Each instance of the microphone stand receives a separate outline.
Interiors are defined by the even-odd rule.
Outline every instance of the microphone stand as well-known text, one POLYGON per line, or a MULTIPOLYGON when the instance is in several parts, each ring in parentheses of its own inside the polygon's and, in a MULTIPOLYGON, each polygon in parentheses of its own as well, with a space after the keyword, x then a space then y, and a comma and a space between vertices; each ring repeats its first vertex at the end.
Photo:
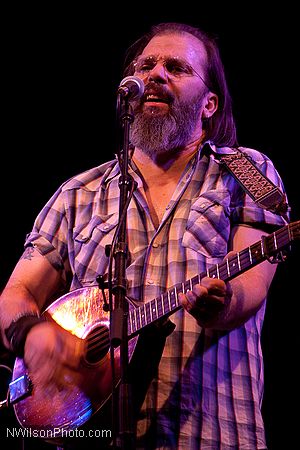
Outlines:
POLYGON ((129 205, 128 199, 129 193, 132 189, 134 181, 128 172, 129 154, 129 138, 130 126, 134 118, 129 105, 129 99, 118 92, 118 105, 117 110, 118 114, 119 126, 122 127, 123 134, 122 138, 118 133, 119 161, 121 173, 119 180, 120 197, 119 200, 119 231, 116 237, 116 241, 111 251, 115 261, 115 268, 114 277, 112 281, 112 292, 114 295, 114 309, 111 308, 111 343, 114 348, 120 345, 120 379, 118 405, 114 400, 112 405, 113 413, 113 421, 119 419, 119 437, 118 441, 122 450, 130 450, 135 448, 134 444, 135 438, 135 430, 133 418, 132 395, 128 372, 128 328, 127 324, 128 314, 128 303, 126 297, 127 286, 126 273, 127 250, 126 227, 126 222, 127 212, 124 207, 129 205), (118 414, 116 409, 119 405, 118 414))

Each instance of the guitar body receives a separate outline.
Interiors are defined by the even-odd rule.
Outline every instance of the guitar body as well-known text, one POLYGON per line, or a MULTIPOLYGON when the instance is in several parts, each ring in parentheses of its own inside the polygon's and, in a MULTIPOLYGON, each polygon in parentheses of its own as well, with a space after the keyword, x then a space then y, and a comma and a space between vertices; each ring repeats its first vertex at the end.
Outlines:
MULTIPOLYGON (((30 394, 19 400, 14 405, 15 413, 19 423, 34 435, 52 440, 56 440, 88 421, 94 413, 98 411, 111 398, 112 386, 109 338, 109 313, 103 310, 104 302, 101 290, 97 287, 89 287, 76 290, 61 297, 49 306, 45 313, 51 317, 58 324, 78 337, 87 340, 87 354, 86 359, 79 370, 79 385, 71 384, 59 391, 49 393, 42 387, 38 385, 33 385, 30 394)), ((23 383, 16 387, 19 391, 24 388, 24 384, 29 376, 23 358, 17 358, 14 365, 11 386, 12 392, 13 381, 21 378, 23 383)), ((130 360, 135 348, 138 336, 128 341, 128 356, 130 360)), ((115 357, 116 379, 119 380, 119 367, 120 353, 118 347, 114 352, 115 357)), ((130 309, 134 308, 133 304, 128 300, 130 309)))

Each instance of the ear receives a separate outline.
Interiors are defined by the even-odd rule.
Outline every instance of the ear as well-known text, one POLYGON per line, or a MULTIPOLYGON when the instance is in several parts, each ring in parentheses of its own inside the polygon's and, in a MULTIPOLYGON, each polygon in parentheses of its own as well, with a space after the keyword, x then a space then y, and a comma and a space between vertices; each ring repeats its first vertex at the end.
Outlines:
POLYGON ((218 108, 218 96, 212 92, 208 92, 205 96, 203 104, 202 119, 202 120, 210 118, 215 112, 218 108))

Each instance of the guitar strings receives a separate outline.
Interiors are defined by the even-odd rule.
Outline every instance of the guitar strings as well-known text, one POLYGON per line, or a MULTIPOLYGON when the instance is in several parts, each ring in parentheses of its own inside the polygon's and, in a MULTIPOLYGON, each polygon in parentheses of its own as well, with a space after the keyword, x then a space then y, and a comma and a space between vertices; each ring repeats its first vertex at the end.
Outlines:
MULTIPOLYGON (((229 278, 228 267, 232 266, 230 271, 238 269, 237 272, 240 272, 245 264, 251 262, 249 251, 251 251, 251 258, 261 258, 264 256, 262 252, 261 242, 257 242, 244 249, 237 254, 230 257, 221 263, 208 270, 209 274, 217 274, 220 279, 225 280, 229 278)), ((293 231, 300 225, 300 221, 289 224, 275 232, 276 240, 277 245, 275 247, 274 237, 272 241, 272 234, 266 236, 267 242, 266 244, 273 253, 277 246, 282 248, 293 239, 293 231), (290 240, 290 232, 292 236, 290 240)), ((136 332, 148 323, 147 316, 146 304, 145 304, 128 313, 129 326, 133 332, 136 332), (146 321, 146 323, 137 324, 137 312, 139 309, 142 313, 140 322, 146 321)), ((163 308, 168 312, 173 311, 169 306, 168 298, 164 298, 171 292, 183 292, 181 284, 177 284, 172 288, 147 304, 154 302, 156 303, 158 320, 163 314, 163 308), (164 302, 163 307, 161 302, 164 302)), ((190 281, 185 282, 184 285, 188 290, 190 282, 194 285, 203 277, 207 274, 205 273, 193 277, 190 281)), ((178 305, 178 300, 175 294, 176 304, 174 310, 178 305)), ((235 275, 231 271, 230 275, 235 275)))

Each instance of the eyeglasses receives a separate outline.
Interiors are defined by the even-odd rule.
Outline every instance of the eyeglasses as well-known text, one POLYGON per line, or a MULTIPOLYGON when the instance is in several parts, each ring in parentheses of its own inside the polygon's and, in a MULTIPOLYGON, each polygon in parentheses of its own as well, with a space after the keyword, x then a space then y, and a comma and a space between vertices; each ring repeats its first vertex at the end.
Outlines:
POLYGON ((154 69, 159 61, 162 60, 163 65, 168 77, 174 81, 178 81, 184 77, 198 76, 209 90, 209 87, 200 74, 185 60, 180 57, 175 56, 164 59, 153 56, 139 57, 134 63, 135 73, 141 77, 146 76, 154 69))

